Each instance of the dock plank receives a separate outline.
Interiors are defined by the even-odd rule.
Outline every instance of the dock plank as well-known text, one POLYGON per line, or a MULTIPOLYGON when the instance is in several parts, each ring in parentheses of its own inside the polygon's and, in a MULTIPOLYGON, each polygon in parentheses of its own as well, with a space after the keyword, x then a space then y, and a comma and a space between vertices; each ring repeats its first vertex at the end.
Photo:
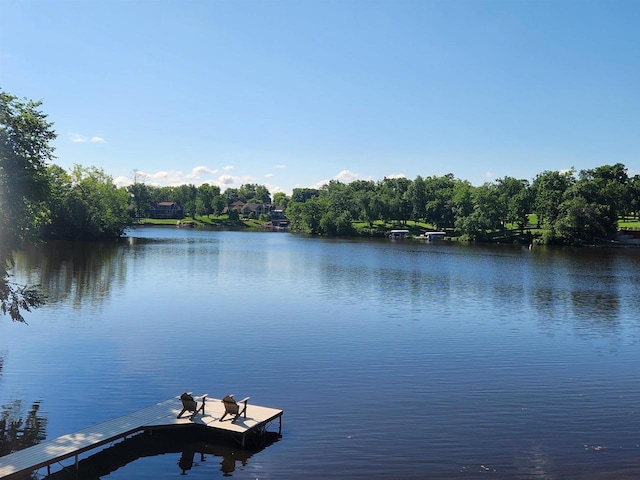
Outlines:
MULTIPOLYGON (((158 428, 168 428, 195 424, 209 428, 213 431, 224 431, 241 436, 261 427, 282 416, 283 410, 249 404, 246 417, 242 416, 235 421, 228 417, 220 421, 224 413, 224 407, 220 399, 207 398, 205 404, 205 413, 196 415, 192 421, 187 413, 181 418, 176 418, 183 408, 178 396, 120 417, 85 428, 7 455, 0 458, 0 478, 10 478, 22 473, 32 471, 77 455, 143 430, 158 428)), ((196 397, 199 403, 203 396, 196 397)))

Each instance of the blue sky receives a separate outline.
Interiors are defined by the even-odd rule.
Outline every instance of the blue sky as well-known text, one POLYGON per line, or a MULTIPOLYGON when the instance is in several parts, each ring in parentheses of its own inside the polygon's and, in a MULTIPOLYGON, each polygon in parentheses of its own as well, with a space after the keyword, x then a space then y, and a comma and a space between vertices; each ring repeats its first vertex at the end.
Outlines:
POLYGON ((329 180, 379 179, 401 175, 409 177, 451 174, 477 185, 506 176, 531 180, 544 170, 583 169, 621 162, 634 174, 640 173, 640 1, 428 1, 389 0, 139 1, 0 0, 0 88, 19 97, 43 100, 43 109, 55 123, 57 164, 68 169, 75 164, 100 167, 120 185, 131 183, 134 169, 142 172, 147 183, 157 185, 212 183, 225 188, 253 182, 267 186, 272 193, 319 185, 329 180))

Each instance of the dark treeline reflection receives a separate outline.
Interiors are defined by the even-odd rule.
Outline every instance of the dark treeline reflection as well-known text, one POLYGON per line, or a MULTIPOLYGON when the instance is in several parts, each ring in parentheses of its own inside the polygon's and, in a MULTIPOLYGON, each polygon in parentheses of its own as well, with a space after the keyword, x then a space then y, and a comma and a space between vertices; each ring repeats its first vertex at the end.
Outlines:
POLYGON ((115 444, 80 461, 76 470, 75 465, 68 466, 45 477, 46 480, 75 480, 79 478, 86 480, 97 480, 141 458, 162 455, 175 454, 176 474, 183 474, 208 462, 218 462, 224 476, 231 476, 238 466, 245 467, 252 456, 277 441, 280 437, 278 433, 267 432, 262 436, 251 439, 244 449, 217 442, 205 433, 201 433, 196 429, 185 429, 179 431, 173 430, 139 434, 115 444))
POLYGON ((14 400, 6 404, 2 405, 2 411, 0 415, 0 457, 9 454, 37 444, 46 438, 46 431, 47 419, 41 415, 40 408, 40 402, 37 401, 32 403, 26 416, 24 410, 24 402, 20 400, 14 400))
MULTIPOLYGON (((40 401, 34 401, 25 416, 24 408, 25 402, 18 400, 13 400, 8 403, 1 406, 0 421, 0 457, 39 443, 46 438, 46 430, 47 420, 40 412, 40 401)), ((2 375, 2 371, 4 363, 4 356, 0 354, 0 378, 2 375)))
POLYGON ((20 283, 39 285, 42 293, 46 295, 47 304, 65 302, 78 308, 83 300, 91 299, 91 304, 99 304, 112 294, 113 289, 122 284, 126 274, 125 249, 121 248, 122 241, 96 242, 76 242, 52 241, 36 247, 28 247, 15 254, 16 265, 14 273, 20 283))
MULTIPOLYGON (((395 249, 393 257, 384 248, 387 243, 350 241, 335 243, 327 256, 319 259, 316 270, 324 281, 322 294, 330 298, 356 298, 362 303, 375 300, 382 292, 389 302, 422 303, 425 299, 438 303, 459 299, 468 304, 482 305, 488 298, 495 304, 511 308, 526 304, 535 308, 549 321, 555 322, 574 317, 607 331, 618 329, 618 315, 629 307, 640 308, 640 296, 633 294, 640 284, 640 274, 628 273, 640 271, 640 261, 636 249, 585 249, 537 247, 532 251, 519 247, 488 245, 441 244, 427 247, 409 242, 395 249)), ((16 253, 15 279, 20 283, 39 285, 49 304, 64 303, 78 308, 82 304, 98 306, 124 285, 129 261, 155 260, 161 249, 162 258, 220 254, 219 238, 198 233, 197 237, 156 239, 130 237, 108 242, 76 242, 54 241, 16 253)), ((224 256, 241 255, 240 263, 254 264, 259 257, 225 249, 224 256)), ((313 264, 314 256, 305 259, 313 264)), ((316 244, 309 242, 310 250, 316 244)))
MULTIPOLYGON (((569 324, 579 335, 619 336, 630 326, 624 322, 629 312, 640 311, 640 297, 638 293, 640 285, 640 257, 636 248, 538 248, 534 250, 536 262, 530 270, 527 285, 528 298, 530 305, 540 312, 539 322, 546 330, 553 325, 569 324)), ((624 333, 626 335, 635 335, 632 330, 624 333)))

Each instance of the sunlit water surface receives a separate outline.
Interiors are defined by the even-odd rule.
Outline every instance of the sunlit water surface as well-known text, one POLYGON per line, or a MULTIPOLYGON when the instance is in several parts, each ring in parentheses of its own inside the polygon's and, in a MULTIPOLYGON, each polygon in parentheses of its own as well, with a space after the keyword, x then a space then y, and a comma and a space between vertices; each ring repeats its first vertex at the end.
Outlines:
MULTIPOLYGON (((0 319, 0 402, 40 403, 50 439, 139 409, 187 390, 220 398, 228 393, 250 397, 253 403, 284 409, 282 439, 229 470, 221 468, 220 457, 209 456, 186 473, 193 478, 222 478, 226 474, 242 479, 359 478, 452 478, 583 479, 640 477, 640 249, 557 249, 470 245, 447 242, 334 240, 279 233, 206 231, 168 228, 138 228, 119 244, 54 244, 19 254, 15 280, 40 284, 50 298, 47 305, 27 315, 28 325, 13 324, 5 317, 0 319)), ((179 453, 142 458, 108 475, 109 479, 179 478, 179 453)))

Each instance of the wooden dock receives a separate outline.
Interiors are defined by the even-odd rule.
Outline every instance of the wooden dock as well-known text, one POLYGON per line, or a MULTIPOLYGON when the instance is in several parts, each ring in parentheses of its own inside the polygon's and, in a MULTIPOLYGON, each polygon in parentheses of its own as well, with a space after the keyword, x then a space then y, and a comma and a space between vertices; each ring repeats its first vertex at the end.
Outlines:
MULTIPOLYGON (((279 433, 281 433, 283 410, 248 404, 246 416, 241 416, 233 421, 231 416, 220 420, 226 411, 220 399, 206 397, 204 413, 200 412, 191 419, 189 411, 180 418, 176 418, 182 409, 182 404, 178 396, 115 419, 91 426, 85 429, 56 438, 10 454, 0 458, 0 478, 9 479, 46 467, 49 475, 51 465, 73 457, 77 466, 79 455, 93 449, 142 431, 171 428, 197 428, 208 429, 212 432, 226 434, 244 448, 245 439, 248 435, 265 431, 267 425, 277 419, 279 420, 279 433)), ((195 397, 199 406, 204 396, 195 397)))

